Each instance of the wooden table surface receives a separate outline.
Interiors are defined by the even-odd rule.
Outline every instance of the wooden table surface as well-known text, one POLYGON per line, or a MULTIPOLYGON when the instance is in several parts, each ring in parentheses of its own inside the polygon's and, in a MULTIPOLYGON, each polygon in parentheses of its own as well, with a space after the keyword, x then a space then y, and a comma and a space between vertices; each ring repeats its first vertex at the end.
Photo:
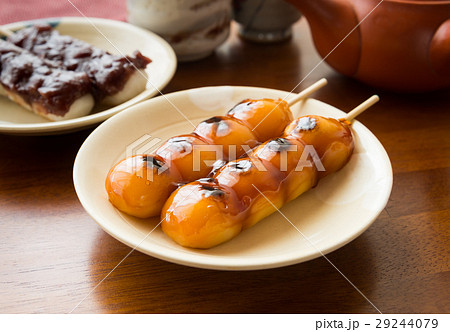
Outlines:
MULTIPOLYGON (((293 266, 261 271, 235 272, 211 271, 172 264, 135 251, 128 257, 104 280, 107 275, 129 252, 130 248, 109 236, 92 220, 79 203, 72 184, 72 167, 77 150, 92 130, 85 130, 77 133, 44 137, 25 137, 0 135, 0 283, 0 313, 67 313, 76 308, 73 313, 378 313, 324 257, 293 266)), ((394 173, 394 186, 387 206, 370 228, 353 242, 326 256, 382 313, 450 313, 449 293, 450 147, 450 90, 418 95, 401 95, 380 91, 339 75, 323 62, 294 91, 299 91, 324 76, 330 83, 313 97, 347 111, 374 93, 378 93, 382 100, 359 118, 379 139, 389 153, 394 173)), ((208 58, 197 62, 180 64, 173 79, 163 93, 210 85, 246 85, 291 90, 321 61, 312 46, 307 23, 302 19, 295 27, 293 40, 280 44, 260 45, 245 42, 238 37, 234 25, 231 38, 208 58)))

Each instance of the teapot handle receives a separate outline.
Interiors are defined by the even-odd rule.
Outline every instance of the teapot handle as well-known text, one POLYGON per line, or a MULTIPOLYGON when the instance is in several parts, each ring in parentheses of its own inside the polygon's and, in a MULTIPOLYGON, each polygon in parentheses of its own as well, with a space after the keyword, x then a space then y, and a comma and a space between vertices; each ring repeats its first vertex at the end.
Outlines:
POLYGON ((436 73, 440 77, 450 77, 450 19, 448 19, 442 23, 436 31, 432 39, 430 46, 429 53, 429 57, 432 67, 436 73))

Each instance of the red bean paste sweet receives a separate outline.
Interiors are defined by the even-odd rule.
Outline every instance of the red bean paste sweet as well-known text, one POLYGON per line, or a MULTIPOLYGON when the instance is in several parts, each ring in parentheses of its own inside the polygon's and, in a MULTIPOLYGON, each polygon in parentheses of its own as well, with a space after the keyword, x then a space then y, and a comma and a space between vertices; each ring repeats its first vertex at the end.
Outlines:
POLYGON ((19 97, 30 106, 38 104, 45 112, 62 116, 68 112, 70 107, 75 100, 87 94, 91 93, 92 88, 89 78, 86 73, 69 71, 57 68, 47 61, 6 41, 0 39, 0 82, 4 89, 9 93, 19 97))
POLYGON ((77 72, 86 72, 92 83, 93 89, 93 95, 97 101, 105 97, 113 95, 121 91, 130 76, 138 69, 144 69, 152 61, 143 55, 139 51, 135 51, 132 56, 125 56, 115 55, 69 36, 61 35, 49 25, 41 24, 24 29, 18 31, 10 36, 8 40, 18 46, 25 49, 38 56, 46 59, 56 66, 77 72))

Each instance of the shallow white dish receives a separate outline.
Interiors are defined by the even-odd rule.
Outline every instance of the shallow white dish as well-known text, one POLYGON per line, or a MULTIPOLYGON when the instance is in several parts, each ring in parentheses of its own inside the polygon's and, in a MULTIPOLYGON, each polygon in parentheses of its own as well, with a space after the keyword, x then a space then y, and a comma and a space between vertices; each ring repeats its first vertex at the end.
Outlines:
MULTIPOLYGON (((342 170, 321 180, 318 186, 283 207, 281 211, 296 227, 292 226, 281 214, 275 213, 230 241, 209 250, 186 249, 175 243, 163 233, 160 227, 151 232, 159 222, 159 218, 140 220, 121 213, 109 203, 104 186, 104 182, 109 169, 126 155, 149 152, 154 149, 152 139, 157 138, 164 140, 174 135, 192 132, 193 127, 178 111, 182 111, 195 125, 210 116, 225 114, 227 110, 245 98, 268 98, 287 97, 287 92, 260 88, 223 86, 202 88, 178 92, 155 98, 136 105, 104 122, 88 137, 80 149, 74 164, 74 182, 76 191, 84 208, 103 229, 118 240, 139 251, 161 259, 180 264, 203 268, 225 270, 247 270, 273 268, 302 262, 330 252, 348 243, 367 229, 385 207, 392 188, 392 171, 389 159, 383 147, 373 134, 359 122, 355 121, 353 127, 356 148, 351 160, 342 170), (143 137, 141 144, 135 144, 143 137)), ((296 116, 311 114, 316 114, 341 118, 344 113, 329 105, 312 98, 291 108, 296 116)))
POLYGON ((138 50, 144 55, 149 57, 152 61, 145 70, 148 80, 145 90, 133 98, 121 104, 111 108, 96 106, 90 115, 74 119, 52 122, 24 109, 5 97, 0 97, 0 133, 24 135, 46 135, 79 130, 101 122, 128 107, 155 95, 168 84, 175 72, 177 63, 175 54, 170 45, 156 34, 123 22, 97 18, 65 17, 63 18, 51 18, 26 22, 21 22, 5 25, 4 28, 14 31, 37 22, 46 22, 54 26, 61 34, 75 37, 112 53, 130 55, 133 51, 138 50))

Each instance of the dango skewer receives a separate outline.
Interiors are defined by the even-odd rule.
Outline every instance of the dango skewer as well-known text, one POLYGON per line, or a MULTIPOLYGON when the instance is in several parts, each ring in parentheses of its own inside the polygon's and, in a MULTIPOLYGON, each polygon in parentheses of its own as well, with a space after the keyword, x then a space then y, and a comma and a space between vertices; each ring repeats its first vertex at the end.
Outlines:
POLYGON ((161 216, 161 224, 163 232, 177 243, 186 247, 206 249, 230 240, 246 229, 252 226, 306 191, 314 187, 321 178, 344 167, 353 153, 354 145, 350 125, 355 116, 373 105, 379 98, 375 95, 356 108, 341 120, 314 115, 303 116, 296 119, 289 124, 281 137, 269 140, 252 151, 247 158, 243 158, 227 163, 211 178, 200 179, 180 187, 174 191, 164 205, 161 216), (286 162, 282 170, 283 155, 286 162), (313 146, 313 150, 307 149, 313 146))
MULTIPOLYGON (((142 218, 146 218, 160 215, 164 203, 178 185, 190 182, 207 176, 213 169, 213 164, 216 160, 227 162, 238 158, 245 153, 247 149, 252 149, 266 140, 280 136, 286 127, 294 118, 287 102, 280 99, 246 99, 235 106, 224 116, 215 116, 200 123, 195 129, 193 133, 174 137, 166 141, 153 154, 132 156, 125 159, 113 166, 108 175, 105 184, 109 199, 116 208, 130 215, 142 218), (233 152, 229 147, 237 147, 233 152)), ((326 84, 326 80, 322 79, 307 89, 293 104, 307 97, 326 84)))
POLYGON ((379 96, 378 95, 374 95, 359 105, 349 112, 348 111, 347 115, 344 117, 345 121, 352 122, 355 118, 368 109, 380 100, 379 96))

